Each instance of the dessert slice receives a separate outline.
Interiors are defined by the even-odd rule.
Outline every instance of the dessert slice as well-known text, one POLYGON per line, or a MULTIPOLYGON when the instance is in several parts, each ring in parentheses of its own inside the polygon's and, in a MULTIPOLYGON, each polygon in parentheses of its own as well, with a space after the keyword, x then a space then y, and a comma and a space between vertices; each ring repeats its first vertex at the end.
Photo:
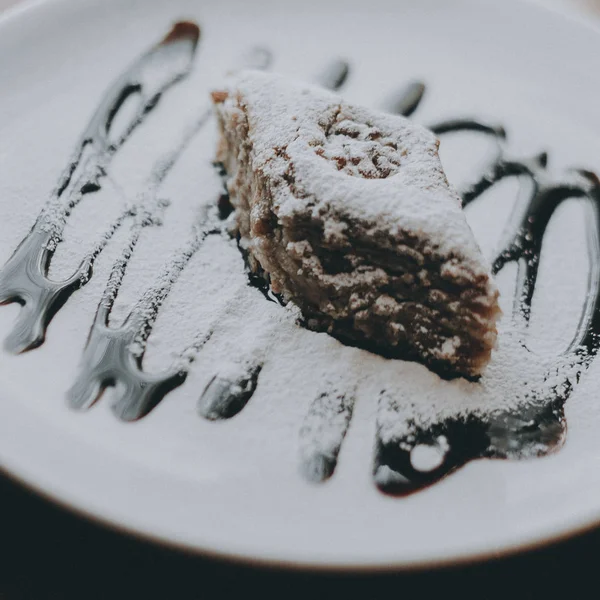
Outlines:
POLYGON ((438 156, 438 142, 431 132, 405 119, 352 105, 326 90, 261 72, 247 71, 239 73, 225 89, 212 93, 221 134, 216 159, 224 165, 241 245, 248 251, 252 270, 266 272, 273 290, 300 306, 309 328, 328 332, 345 342, 358 345, 391 357, 418 359, 438 371, 451 375, 479 376, 488 361, 497 336, 498 291, 462 212, 459 196, 448 184, 438 156))

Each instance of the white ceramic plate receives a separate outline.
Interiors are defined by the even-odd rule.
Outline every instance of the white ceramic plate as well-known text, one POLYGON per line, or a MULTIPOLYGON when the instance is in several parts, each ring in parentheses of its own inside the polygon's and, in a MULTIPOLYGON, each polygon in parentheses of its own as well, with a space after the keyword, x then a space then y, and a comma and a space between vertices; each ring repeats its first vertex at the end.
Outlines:
MULTIPOLYGON (((17 357, 5 352, 0 363, 0 458, 3 469, 47 496, 102 522, 163 542, 206 553, 270 563, 328 568, 394 568, 455 562, 526 548, 589 527, 600 521, 600 416, 597 389, 600 364, 593 364, 565 405, 569 430, 565 446, 551 456, 520 461, 476 460, 429 489, 400 499, 380 493, 372 479, 377 400, 365 393, 359 396, 334 476, 322 484, 309 483, 299 474, 299 434, 307 408, 328 371, 344 366, 377 369, 380 362, 360 351, 345 349, 328 337, 303 332, 291 343, 275 336, 254 397, 235 418, 214 423, 197 416, 196 401, 225 354, 235 352, 248 336, 238 335, 253 313, 241 313, 213 340, 214 352, 203 349, 185 381, 144 418, 130 424, 113 416, 110 391, 89 412, 69 409, 64 395, 74 379, 96 307, 110 269, 126 238, 118 233, 99 258, 91 282, 72 296, 50 324, 45 345, 17 357), (329 352, 331 364, 316 365, 311 381, 295 375, 294 360, 309 360, 301 348, 304 338, 329 352)), ((310 79, 336 57, 348 58, 353 69, 345 91, 352 100, 378 105, 407 79, 425 79, 429 89, 417 117, 425 123, 457 115, 488 115, 507 126, 511 152, 522 156, 549 149, 553 165, 600 168, 600 114, 597 103, 600 38, 597 33, 527 4, 476 0, 365 1, 186 0, 50 0, 17 9, 3 19, 0 30, 0 262, 7 260, 45 203, 100 97, 111 81, 179 18, 196 19, 203 31, 192 75, 168 92, 141 127, 123 147, 96 202, 86 199, 70 218, 50 273, 59 279, 72 272, 93 237, 118 199, 139 195, 153 163, 207 105, 207 90, 254 45, 268 46, 274 53, 273 68, 310 79)), ((207 123, 168 177, 160 193, 171 200, 161 232, 152 232, 139 250, 114 311, 119 317, 153 280, 161 264, 186 233, 197 203, 211 203, 219 189, 210 164, 215 138, 214 123, 207 123)), ((193 339, 212 306, 216 310, 243 282, 243 273, 230 272, 231 249, 210 248, 195 258, 170 299, 151 338, 145 368, 155 371, 193 339), (192 292, 200 272, 214 269, 213 287, 192 292)), ((550 318, 560 322, 561 307, 582 290, 581 281, 561 278, 551 297, 550 318)), ((580 251, 580 215, 561 214, 566 230, 565 253, 580 251)), ((20 307, 0 307, 0 331, 7 336, 20 307)), ((256 319, 276 319, 283 309, 270 304, 256 319)), ((503 228, 496 218, 482 240, 482 247, 503 228)), ((516 191, 508 185, 503 192, 509 201, 516 191)))

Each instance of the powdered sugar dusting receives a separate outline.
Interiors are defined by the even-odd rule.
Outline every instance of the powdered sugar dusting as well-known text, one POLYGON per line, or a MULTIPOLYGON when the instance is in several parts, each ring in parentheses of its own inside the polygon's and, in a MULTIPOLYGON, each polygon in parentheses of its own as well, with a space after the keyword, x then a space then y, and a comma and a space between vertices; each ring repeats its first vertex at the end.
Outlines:
POLYGON ((470 383, 464 380, 442 381, 428 372, 416 367, 401 387, 385 388, 380 395, 380 411, 378 417, 381 439, 386 442, 407 437, 414 428, 425 429, 451 418, 466 419, 474 415, 484 418, 499 411, 514 411, 533 402, 550 403, 553 396, 561 396, 571 382, 575 381, 584 369, 574 356, 543 357, 528 350, 524 344, 524 328, 522 323, 501 327, 499 347, 480 382, 470 383))
MULTIPOLYGON (((381 444, 395 444, 410 452, 414 469, 434 473, 453 451, 455 439, 433 430, 449 421, 462 423, 474 418, 501 428, 507 419, 520 419, 525 409, 542 407, 567 396, 586 366, 576 350, 560 357, 533 354, 527 346, 527 327, 519 314, 503 323, 499 347, 486 374, 479 382, 444 381, 418 364, 391 360, 340 344, 326 335, 309 332, 299 326, 297 310, 267 302, 258 291, 247 286, 243 262, 235 243, 221 228, 211 210, 220 191, 210 175, 214 130, 193 128, 185 130, 183 140, 151 169, 147 186, 123 204, 123 211, 102 235, 93 256, 119 248, 111 269, 101 262, 93 278, 108 282, 99 312, 110 313, 118 296, 132 317, 121 326, 128 333, 127 344, 118 348, 129 361, 127 376, 151 385, 174 385, 173 397, 198 400, 197 411, 208 420, 255 413, 276 430, 279 425, 288 433, 305 474, 316 481, 330 477, 347 437, 352 437, 351 425, 355 403, 370 404, 381 444), (171 183, 181 177, 174 166, 187 161, 191 189, 171 183), (436 433, 426 443, 418 438, 427 429, 436 433), (124 221, 131 222, 130 230, 122 232, 124 221)), ((452 261, 445 266, 456 278, 489 271, 463 223, 457 196, 448 187, 436 157, 437 143, 432 133, 394 117, 366 109, 351 109, 342 99, 302 83, 295 84, 295 92, 282 98, 276 78, 245 74, 241 84, 265 106, 265 115, 296 105, 285 124, 295 131, 305 127, 314 143, 305 145, 299 137, 286 147, 293 154, 308 195, 318 195, 338 212, 353 211, 361 220, 378 217, 373 229, 415 228, 440 241, 445 252, 459 254, 469 266, 465 273, 452 261), (383 200, 375 208, 363 194, 354 197, 349 180, 361 180, 383 200), (389 133, 391 129, 403 129, 411 143, 405 147, 389 133), (304 121, 307 93, 319 98, 304 121), (423 194, 404 194, 405 187, 420 188, 423 194), (385 192, 391 181, 395 193, 385 192)), ((493 456, 514 457, 544 454, 557 446, 536 438, 528 447, 514 448, 495 430, 488 451, 493 456)), ((266 120, 262 161, 274 167, 277 157, 272 153, 278 139, 288 139, 290 132, 270 126, 266 120)), ((128 408, 121 398, 117 412, 123 419, 138 418, 154 408, 156 398, 147 398, 145 404, 128 408)), ((343 240, 347 233, 341 220, 329 220, 324 227, 327 240, 343 240)), ((457 339, 448 339, 438 349, 445 356, 458 349, 457 339)), ((298 208, 290 197, 279 208, 283 218, 298 208)), ((85 179, 102 186, 107 178, 92 169, 85 179)), ((96 297, 72 308, 74 312, 96 306, 96 297)), ((380 297, 376 308, 390 311, 390 303, 380 297)), ((69 213, 50 218, 60 228, 69 213)), ((92 221, 86 225, 91 236, 99 234, 92 221)), ((375 474, 376 482, 388 466, 382 464, 375 474)), ((80 406, 88 407, 96 398, 85 397, 80 406)), ((343 79, 337 66, 330 80, 343 79)), ((199 123, 208 124, 208 116, 202 115, 199 123)), ((315 215, 324 205, 315 203, 315 215)), ((512 287, 504 286, 510 300, 512 287)), ((188 105, 180 98, 179 109, 188 105)))
MULTIPOLYGON (((482 269, 479 250, 464 222, 460 208, 460 199, 449 186, 437 158, 437 143, 435 137, 427 130, 410 123, 402 117, 348 106, 340 97, 304 83, 291 82, 280 77, 246 70, 232 82, 232 89, 239 89, 252 105, 251 126, 253 130, 255 168, 262 168, 276 179, 281 168, 275 149, 285 147, 290 160, 295 165, 296 187, 302 187, 302 194, 314 198, 314 215, 322 215, 325 209, 340 220, 351 219, 373 223, 376 228, 396 235, 399 229, 421 232, 439 245, 440 254, 460 256, 474 274, 488 274, 482 269), (347 178, 347 173, 360 173, 362 168, 362 178, 347 178), (369 200, 374 196, 378 197, 377 204, 369 200)), ((277 208, 278 218, 284 218, 304 209, 304 203, 290 195, 277 208)), ((232 99, 225 102, 236 102, 232 91, 232 99)))

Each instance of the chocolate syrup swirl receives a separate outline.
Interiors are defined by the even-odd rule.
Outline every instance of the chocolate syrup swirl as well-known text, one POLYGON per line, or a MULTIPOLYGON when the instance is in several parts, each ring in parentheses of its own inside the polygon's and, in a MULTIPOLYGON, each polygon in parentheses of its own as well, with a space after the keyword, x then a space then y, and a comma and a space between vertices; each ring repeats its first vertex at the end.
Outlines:
POLYGON ((121 146, 144 121, 166 91, 186 75, 191 67, 200 33, 198 26, 188 22, 181 22, 174 25, 165 38, 131 65, 108 89, 85 129, 65 170, 61 175, 55 188, 32 228, 0 272, 0 304, 17 303, 23 306, 12 331, 5 341, 5 348, 10 352, 19 353, 36 347, 43 343, 46 329, 52 318, 74 292, 90 279, 95 258, 103 246, 98 247, 97 252, 83 258, 75 273, 65 281, 53 281, 48 278, 48 271, 56 246, 60 243, 67 219, 84 197, 100 188, 112 159, 121 146), (137 111, 131 117, 121 133, 114 138, 112 128, 116 117, 128 99, 134 95, 138 97, 137 111))
MULTIPOLYGON (((189 73, 199 38, 198 25, 180 22, 157 44, 126 70, 106 92, 80 139, 68 165, 32 228, 0 272, 0 303, 16 302, 22 306, 17 321, 4 346, 15 354, 41 345, 52 317, 92 275, 94 261, 125 222, 132 224, 122 253, 113 266, 93 321, 77 377, 67 396, 71 407, 89 409, 109 387, 114 388, 114 413, 129 422, 148 414, 168 393, 184 383, 193 358, 206 346, 219 326, 219 317, 204 331, 197 332, 193 341, 170 368, 158 373, 147 373, 143 366, 146 343, 167 297, 189 262, 209 236, 221 236, 232 208, 225 191, 211 209, 201 213, 181 247, 167 261, 153 284, 142 293, 121 325, 110 323, 111 311, 140 238, 159 224, 168 203, 158 198, 158 188, 191 141, 211 116, 205 111, 185 132, 179 144, 152 167, 146 188, 134 204, 126 207, 71 277, 58 283, 48 278, 49 266, 70 214, 86 196, 100 189, 116 153, 143 122, 165 92, 189 73), (137 109, 120 133, 113 131, 115 121, 127 99, 138 97, 137 109)), ((425 426, 409 422, 409 435, 384 438, 379 420, 373 475, 376 485, 385 493, 405 495, 433 484, 470 461, 480 458, 518 458, 548 454, 562 445, 566 431, 564 404, 600 346, 600 182, 592 172, 575 170, 553 175, 547 168, 548 156, 512 157, 505 151, 506 132, 503 127, 470 119, 459 119, 438 123, 431 128, 439 135, 470 131, 494 139, 497 151, 483 173, 461 191, 465 206, 478 200, 484 192, 509 176, 526 181, 528 191, 517 204, 505 232, 503 244, 492 266, 496 274, 510 262, 518 264, 518 285, 513 318, 528 322, 536 285, 544 234, 554 212, 567 199, 580 198, 589 210, 588 231, 591 268, 588 293, 577 331, 562 357, 577 368, 562 372, 559 364, 547 374, 556 383, 539 396, 535 391, 517 408, 450 418, 425 426)), ((299 433, 300 469, 306 480, 320 483, 333 475, 352 417, 357 390, 328 385, 311 403, 299 433)), ((198 399, 197 412, 207 420, 231 419, 245 407, 259 386, 261 370, 268 359, 266 349, 260 357, 240 357, 237 369, 215 373, 198 399)), ((417 80, 408 84, 385 105, 389 111, 408 116, 417 110, 427 87, 417 80)), ((321 85, 333 90, 341 89, 352 73, 348 63, 341 60, 333 62, 317 77, 321 85)), ((395 390, 382 390, 378 399, 380 414, 397 412, 398 419, 406 419, 395 390)), ((267 69, 272 59, 269 51, 258 47, 250 54, 245 66, 267 69)), ((249 272, 248 284, 259 288, 267 300, 281 303, 264 278, 249 272)))
MULTIPOLYGON (((514 318, 527 325, 536 286, 544 236, 552 215, 561 204, 568 199, 579 198, 588 204, 593 217, 587 221, 589 239, 595 241, 589 247, 591 271, 588 281, 588 291, 578 328, 570 344, 563 354, 568 360, 549 370, 547 377, 555 383, 541 398, 533 389, 527 401, 513 410, 493 411, 483 416, 473 415, 441 421, 425 428, 414 423, 409 435, 384 441, 378 434, 374 467, 374 481, 383 492, 398 495, 406 495, 433 484, 472 460, 483 458, 516 459, 549 454, 562 446, 566 435, 564 405, 583 372, 589 365, 599 347, 600 317, 599 292, 600 272, 598 234, 600 230, 600 183, 595 175, 587 171, 575 170, 554 174, 547 169, 548 157, 546 153, 531 157, 519 158, 508 156, 503 145, 507 137, 504 128, 473 120, 466 119, 443 122, 431 128, 441 137, 447 133, 469 131, 492 137, 498 142, 495 157, 481 177, 461 192, 465 206, 477 200, 484 192, 506 177, 520 177, 526 184, 505 229, 503 243, 493 263, 494 275, 511 262, 518 263, 517 290, 514 305, 514 318), (415 465, 414 454, 425 450, 438 454, 439 460, 423 469, 415 465), (564 369, 565 364, 575 368, 564 369)), ((380 400, 380 410, 394 410, 392 392, 383 390, 380 400)))
MULTIPOLYGON (((157 197, 159 187, 185 150, 211 117, 212 109, 206 109, 184 132, 182 138, 172 151, 166 153, 153 167, 144 192, 135 209, 135 217, 125 249, 113 267, 89 335, 76 382, 68 393, 69 404, 75 409, 87 409, 99 399, 107 387, 114 387, 117 399, 112 408, 118 417, 126 421, 136 420, 148 414, 166 395, 185 381, 188 369, 195 356, 213 336, 213 329, 198 333, 194 342, 182 352, 177 364, 162 374, 147 374, 142 367, 147 341, 164 302, 190 260, 202 246, 207 237, 222 234, 223 202, 228 199, 223 194, 214 207, 200 213, 187 242, 175 252, 165 264, 154 285, 144 292, 121 326, 110 327, 109 317, 130 261, 144 229, 161 222, 161 213, 168 205, 157 197)), ((239 379, 231 380, 215 376, 200 400, 199 413, 210 419, 229 418, 241 410, 254 392, 261 366, 252 367, 239 379)), ((256 47, 243 58, 246 67, 259 69, 265 68, 272 62, 269 50, 256 47)))
POLYGON ((114 387, 117 400, 113 407, 115 414, 123 420, 136 420, 150 412, 166 394, 183 383, 188 373, 182 365, 176 366, 163 373, 149 374, 144 372, 142 363, 147 341, 161 308, 179 277, 191 259, 200 248, 208 236, 222 233, 214 210, 200 216, 194 225, 189 239, 166 263, 155 284, 145 291, 131 310, 121 326, 110 327, 109 317, 135 246, 139 238, 140 229, 134 230, 125 252, 114 265, 103 297, 98 307, 82 359, 76 381, 68 393, 68 402, 73 408, 87 409, 97 401, 107 387, 114 387))
POLYGON ((73 408, 86 409, 90 407, 100 398, 107 387, 116 387, 117 400, 113 407, 115 414, 123 420, 136 420, 150 412, 167 393, 182 384, 186 376, 185 371, 175 370, 157 374, 147 374, 142 369, 142 356, 131 353, 131 347, 148 324, 136 314, 130 314, 124 324, 116 328, 110 327, 108 323, 108 311, 102 307, 96 315, 81 362, 79 375, 67 395, 68 402, 73 408))

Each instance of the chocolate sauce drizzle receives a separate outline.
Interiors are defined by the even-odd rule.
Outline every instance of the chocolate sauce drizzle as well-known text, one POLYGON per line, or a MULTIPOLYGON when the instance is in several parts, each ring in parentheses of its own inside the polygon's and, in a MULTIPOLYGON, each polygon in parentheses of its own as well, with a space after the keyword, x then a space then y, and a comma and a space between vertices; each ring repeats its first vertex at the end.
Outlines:
POLYGON ((191 67, 200 34, 199 26, 188 22, 178 22, 164 39, 133 63, 108 89, 79 140, 69 164, 61 175, 55 188, 32 228, 0 272, 0 303, 6 304, 15 302, 23 306, 13 329, 5 341, 5 347, 9 352, 18 353, 32 349, 43 343, 47 326, 56 313, 74 292, 90 279, 95 258, 103 249, 102 244, 89 256, 84 257, 75 273, 65 281, 53 281, 48 278, 48 270, 57 245, 61 240, 68 217, 86 195, 99 190, 112 158, 158 103, 163 93, 187 75, 191 67), (116 116, 130 97, 138 96, 137 109, 120 135, 115 138, 111 135, 116 116))
MULTIPOLYGON (((155 284, 145 291, 120 326, 110 327, 109 317, 135 246, 139 239, 140 229, 134 229, 126 250, 113 266, 104 295, 98 307, 82 359, 76 381, 67 394, 69 404, 75 409, 88 409, 100 398, 107 387, 115 387, 116 401, 112 407, 117 417, 127 421, 136 420, 148 414, 166 395, 185 381, 188 372, 181 363, 163 373, 149 374, 144 372, 142 363, 147 341, 161 308, 182 272, 208 236, 222 233, 214 211, 208 214, 202 214, 193 228, 190 238, 165 265, 155 284)), ((210 338, 211 332, 197 345, 198 349, 210 338)))
MULTIPOLYGON (((532 391, 527 402, 513 410, 495 411, 483 416, 472 415, 462 418, 452 418, 424 428, 414 424, 407 436, 384 441, 378 434, 374 467, 374 481, 383 492, 398 495, 406 495, 429 486, 469 462, 479 458, 515 459, 549 454, 562 446, 566 435, 564 405, 582 374, 596 354, 599 345, 600 319, 599 293, 600 271, 598 233, 600 229, 600 183, 595 175, 589 171, 575 170, 554 174, 547 169, 547 153, 525 158, 511 157, 505 151, 506 132, 504 128, 474 120, 450 120, 430 127, 440 137, 448 133, 469 131, 492 137, 498 145, 495 157, 481 177, 462 191, 464 206, 474 202, 488 189, 507 177, 520 177, 526 184, 504 232, 504 240, 493 265, 495 275, 512 261, 517 264, 517 290, 514 303, 514 318, 527 325, 535 291, 544 235, 553 213, 567 199, 582 198, 592 211, 592 218, 587 220, 591 271, 588 281, 588 291, 577 331, 563 355, 574 369, 562 369, 558 364, 546 377, 554 376, 552 390, 540 398, 532 391), (420 447, 439 452, 439 462, 431 469, 419 469, 413 463, 415 449, 420 447)), ((380 410, 393 410, 393 393, 384 390, 380 399, 380 410)))
MULTIPOLYGON (((139 298, 121 325, 110 323, 110 314, 137 244, 146 231, 158 225, 169 204, 157 197, 159 187, 191 140, 210 118, 209 110, 187 129, 179 144, 153 167, 145 190, 133 206, 127 206, 71 277, 58 283, 48 278, 49 265, 71 213, 86 196, 100 189, 114 155, 144 121, 165 92, 190 72, 200 34, 198 25, 181 21, 155 46, 130 66, 109 88, 85 130, 68 165, 30 231, 0 272, 0 303, 16 302, 22 306, 16 323, 4 345, 15 354, 41 345, 52 317, 92 275, 93 263, 125 221, 132 224, 123 252, 113 266, 90 331, 77 378, 67 395, 71 407, 89 409, 109 386, 114 388, 114 413, 125 421, 137 420, 150 412, 168 393, 185 382, 189 366, 219 328, 219 318, 205 331, 199 332, 174 365, 160 373, 147 373, 142 366, 146 343, 160 311, 178 278, 209 236, 222 236, 232 207, 225 192, 212 208, 200 213, 187 241, 169 258, 155 282, 139 298), (138 97, 137 109, 120 134, 113 133, 113 125, 126 100, 138 97)), ((591 267, 588 294, 577 331, 563 355, 577 368, 565 374, 548 373, 557 382, 550 393, 538 398, 534 392, 519 409, 494 411, 484 416, 473 415, 442 420, 425 428, 413 423, 408 435, 383 440, 379 418, 373 474, 376 485, 385 493, 405 495, 431 485, 468 462, 478 458, 519 458, 546 454, 562 446, 566 431, 563 405, 600 346, 600 182, 592 172, 575 170, 553 175, 547 168, 548 156, 512 157, 505 151, 506 132, 502 127, 470 119, 457 119, 436 124, 431 129, 439 135, 468 131, 491 137, 497 145, 494 157, 482 175, 461 191, 465 206, 478 200, 484 192, 508 176, 524 179, 530 192, 517 203, 505 232, 505 239, 492 267, 496 274, 510 262, 518 264, 518 285, 513 318, 528 322, 535 290, 544 235, 554 211, 567 199, 580 197, 590 211, 588 236, 591 267), (419 452, 430 457, 424 464, 417 459, 419 452)), ((351 420, 357 389, 340 389, 332 382, 312 402, 299 433, 300 470, 308 481, 320 482, 332 477, 351 420)), ((242 411, 256 390, 267 353, 264 349, 260 358, 240 357, 237 370, 214 374, 198 399, 197 412, 207 420, 227 420, 242 411)), ((385 104, 389 111, 408 116, 417 110, 427 87, 414 80, 385 104)), ((348 63, 341 60, 333 62, 316 79, 323 87, 340 90, 352 72, 348 63)), ((379 414, 397 411, 398 419, 405 419, 393 389, 380 391, 379 414)), ((267 69, 272 59, 269 51, 258 47, 247 57, 246 66, 267 69)), ((267 300, 280 302, 264 279, 249 272, 249 284, 260 289, 267 300)))
MULTIPOLYGON (((182 138, 172 151, 167 153, 155 164, 137 207, 129 238, 123 253, 113 266, 103 297, 99 304, 80 365, 78 377, 67 395, 70 406, 76 409, 88 409, 99 399, 107 387, 115 387, 116 400, 112 407, 116 416, 125 421, 137 420, 147 414, 171 391, 185 382, 188 370, 196 355, 212 337, 214 328, 198 333, 194 342, 182 352, 176 364, 162 374, 147 374, 142 365, 147 341, 162 306, 184 269, 209 236, 223 233, 223 200, 227 198, 223 194, 215 206, 201 212, 193 225, 189 240, 166 262, 154 285, 144 292, 123 323, 117 327, 110 327, 109 317, 131 259, 144 229, 160 222, 161 214, 168 204, 157 197, 159 187, 190 143, 213 115, 210 107, 184 132, 182 138)), ((202 396, 199 406, 199 413, 209 419, 228 418, 239 412, 254 392, 261 366, 251 367, 246 379, 229 380, 215 376, 202 396)), ((272 57, 268 50, 258 47, 251 50, 244 58, 245 67, 261 69, 268 67, 272 57)))

